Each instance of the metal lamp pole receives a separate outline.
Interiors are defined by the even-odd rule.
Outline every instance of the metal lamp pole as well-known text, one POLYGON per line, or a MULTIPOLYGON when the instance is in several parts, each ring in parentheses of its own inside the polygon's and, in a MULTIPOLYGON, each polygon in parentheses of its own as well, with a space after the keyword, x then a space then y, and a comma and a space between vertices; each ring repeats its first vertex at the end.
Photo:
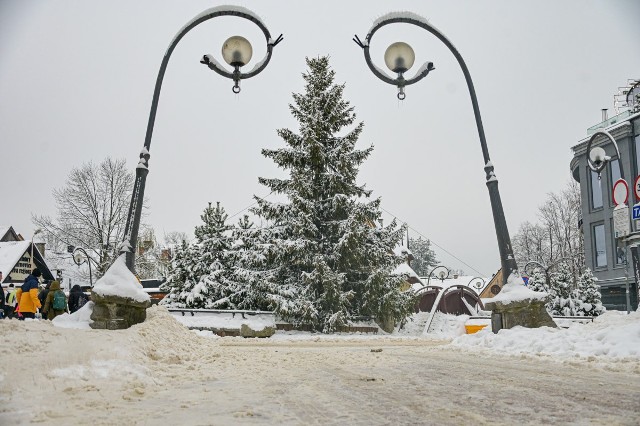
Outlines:
POLYGON ((353 40, 363 49, 366 62, 373 73, 383 81, 398 87, 398 98, 401 100, 405 98, 404 88, 419 81, 435 69, 432 62, 427 62, 419 69, 414 77, 405 80, 404 74, 413 64, 415 57, 410 46, 404 43, 395 43, 390 46, 385 54, 385 61, 388 67, 398 75, 395 79, 388 76, 379 68, 372 63, 369 48, 374 33, 382 27, 394 23, 405 23, 415 25, 430 32, 446 45, 456 58, 463 72, 469 90, 482 151, 486 178, 486 183, 489 193, 496 232, 503 276, 502 279, 503 285, 512 273, 517 272, 517 266, 514 256, 498 187, 498 181, 489 154, 475 90, 469 71, 461 55, 452 43, 438 30, 429 24, 427 20, 416 14, 408 12, 400 12, 388 14, 376 20, 363 41, 356 35, 353 40))
POLYGON ((72 256, 75 263, 79 266, 83 263, 87 262, 89 267, 90 281, 90 286, 93 287, 92 278, 92 271, 91 262, 95 262, 88 254, 85 249, 84 249, 80 247, 76 247, 73 251, 73 252, 72 256), (81 260, 80 254, 76 252, 81 252, 84 254, 85 258, 84 260, 81 260))
POLYGON ((42 232, 42 229, 36 229, 32 237, 31 244, 31 269, 30 273, 35 269, 34 250, 35 240, 35 236, 42 232))
POLYGON ((253 69, 246 73, 241 72, 240 68, 250 60, 252 52, 251 46, 246 39, 236 36, 229 39, 223 44, 223 55, 226 62, 234 68, 233 72, 228 71, 210 55, 205 55, 200 61, 219 74, 234 81, 233 92, 240 93, 239 81, 254 76, 261 72, 269 63, 274 48, 283 38, 281 34, 275 41, 260 18, 250 10, 241 7, 231 6, 220 6, 208 9, 197 15, 182 28, 173 39, 163 57, 156 81, 148 123, 144 144, 136 170, 136 176, 126 223, 124 239, 120 247, 120 253, 126 253, 126 265, 135 274, 135 252, 143 203, 146 178, 149 171, 150 146, 162 82, 171 55, 180 40, 193 28, 206 21, 219 16, 234 16, 246 19, 254 23, 261 29, 265 36, 267 44, 267 51, 265 57, 255 65, 253 69))

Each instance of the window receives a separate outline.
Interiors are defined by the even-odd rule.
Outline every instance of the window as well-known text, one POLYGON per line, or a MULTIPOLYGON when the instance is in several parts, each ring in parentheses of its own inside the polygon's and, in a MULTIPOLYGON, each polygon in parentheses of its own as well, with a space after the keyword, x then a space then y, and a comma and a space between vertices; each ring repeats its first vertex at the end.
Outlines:
POLYGON ((601 181, 598 177, 597 173, 589 169, 591 176, 591 193, 592 205, 593 209, 598 209, 603 207, 602 191, 601 186, 601 181))
POLYGON ((593 227, 594 249, 595 247, 595 261, 594 263, 596 268, 605 267, 607 266, 606 242, 604 224, 598 224, 593 227))

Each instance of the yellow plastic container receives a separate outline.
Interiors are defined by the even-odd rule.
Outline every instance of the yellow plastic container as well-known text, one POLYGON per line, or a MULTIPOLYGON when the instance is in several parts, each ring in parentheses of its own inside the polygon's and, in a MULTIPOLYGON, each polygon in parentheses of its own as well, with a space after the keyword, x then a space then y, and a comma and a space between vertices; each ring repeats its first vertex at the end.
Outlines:
POLYGON ((486 327, 487 327, 486 323, 485 325, 465 325, 466 334, 473 334, 481 330, 486 327))

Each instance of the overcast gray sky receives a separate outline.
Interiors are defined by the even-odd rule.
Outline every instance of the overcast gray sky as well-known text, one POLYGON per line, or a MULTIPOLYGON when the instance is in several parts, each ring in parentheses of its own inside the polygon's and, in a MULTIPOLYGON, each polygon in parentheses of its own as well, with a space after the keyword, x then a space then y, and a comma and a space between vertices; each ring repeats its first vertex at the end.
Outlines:
MULTIPOLYGON (((160 235, 173 230, 191 233, 208 201, 220 201, 231 215, 250 205, 254 194, 264 196, 270 191, 258 184, 257 178, 279 176, 283 173, 259 153, 262 148, 284 146, 275 131, 280 127, 298 128, 288 110, 292 92, 301 92, 305 56, 330 55, 339 82, 346 82, 345 95, 365 124, 359 147, 376 146, 372 155, 362 168, 359 179, 382 198, 382 207, 487 276, 500 266, 480 147, 467 88, 461 70, 450 52, 435 37, 415 26, 395 24, 380 30, 372 42, 372 56, 383 67, 382 53, 392 41, 408 41, 415 49, 417 66, 430 59, 437 69, 417 85, 408 87, 406 101, 398 103, 395 88, 380 81, 367 68, 361 49, 350 40, 355 33, 364 38, 374 19, 390 11, 408 10, 426 17, 456 45, 466 61, 473 78, 511 236, 524 220, 536 221, 536 209, 548 192, 560 190, 569 178, 570 147, 586 136, 586 129, 600 121, 602 107, 613 111, 613 94, 630 78, 640 78, 640 1, 376 1, 245 1, 239 4, 260 15, 273 35, 284 34, 284 41, 276 47, 271 63, 260 75, 243 82, 241 95, 232 94, 231 83, 197 62, 205 52, 220 56, 221 43, 229 36, 239 34, 252 40, 255 62, 263 57, 266 45, 258 28, 246 20, 228 17, 212 19, 191 31, 179 44, 170 61, 161 94, 153 140, 146 193, 151 203, 148 221, 160 235)), ((85 162, 99 162, 109 156, 126 159, 133 172, 143 144, 153 89, 161 59, 173 35, 199 11, 225 3, 206 1, 42 1, 0 0, 0 186, 1 192, 0 225, 11 225, 28 239, 33 231, 30 214, 55 214, 51 190, 63 186, 70 169, 85 162)), ((448 265, 475 273, 437 248, 440 259, 448 265)))

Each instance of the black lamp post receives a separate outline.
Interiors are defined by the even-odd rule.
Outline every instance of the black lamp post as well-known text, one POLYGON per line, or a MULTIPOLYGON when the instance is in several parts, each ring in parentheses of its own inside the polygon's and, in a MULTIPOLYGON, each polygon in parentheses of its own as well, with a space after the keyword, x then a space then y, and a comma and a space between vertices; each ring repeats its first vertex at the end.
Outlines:
MULTIPOLYGON (((602 172, 611 160, 611 157, 606 155, 605 150, 600 146, 592 146, 598 136, 602 136, 609 140, 614 147, 619 163, 621 179, 625 179, 624 170, 619 150, 616 142, 612 135, 605 130, 600 130, 593 133, 588 142, 586 153, 587 159, 587 163, 590 169, 598 175, 599 180, 602 172)), ((629 240, 623 236, 623 241, 625 245, 625 288, 627 313, 630 313, 631 307, 629 281, 629 240)))
POLYGON ((281 35, 274 40, 263 22, 256 14, 245 8, 233 6, 220 6, 208 9, 200 13, 185 25, 176 35, 171 42, 162 60, 155 86, 144 144, 136 170, 136 176, 125 229, 125 235, 120 247, 120 253, 126 253, 126 265, 135 274, 135 252, 143 203, 146 178, 149 171, 150 146, 162 82, 171 54, 181 39, 193 28, 206 21, 219 16, 234 16, 246 19, 256 24, 264 33, 267 45, 267 51, 265 57, 255 65, 253 69, 246 73, 241 72, 241 68, 248 63, 252 55, 252 47, 247 40, 239 36, 232 37, 225 41, 222 48, 223 59, 233 67, 233 72, 228 71, 210 55, 205 55, 200 62, 224 77, 234 80, 233 93, 240 93, 240 80, 252 77, 261 72, 269 63, 274 47, 283 39, 281 35))
POLYGON ((443 283, 445 279, 449 278, 450 272, 450 270, 446 267, 442 265, 440 265, 435 267, 430 271, 427 281, 427 287, 428 285, 429 287, 431 278, 433 277, 440 280, 443 283))
POLYGON ((481 146, 484 162, 484 170, 486 174, 486 184, 488 188, 496 232, 501 263, 503 285, 513 272, 517 272, 517 266, 514 256, 498 187, 498 181, 494 171, 494 167, 490 159, 474 86, 468 69, 462 57, 453 44, 439 31, 429 24, 427 20, 420 16, 409 12, 389 13, 376 20, 363 41, 356 35, 353 40, 363 49, 366 62, 373 73, 384 82, 397 86, 398 90, 398 98, 401 100, 405 98, 404 88, 419 81, 435 69, 432 62, 426 62, 412 78, 406 79, 404 75, 413 65, 415 57, 411 48, 407 43, 393 43, 385 52, 385 63, 398 77, 392 78, 372 63, 369 50, 371 40, 375 32, 385 25, 396 23, 405 23, 418 26, 430 32, 446 45, 456 58, 463 72, 470 94, 481 146))
POLYGON ((95 262, 88 254, 85 249, 80 247, 76 247, 73 251, 72 257, 75 263, 79 266, 86 262, 89 268, 90 282, 90 286, 93 287, 92 276, 92 262, 95 262), (80 253, 84 254, 84 259, 80 253))

